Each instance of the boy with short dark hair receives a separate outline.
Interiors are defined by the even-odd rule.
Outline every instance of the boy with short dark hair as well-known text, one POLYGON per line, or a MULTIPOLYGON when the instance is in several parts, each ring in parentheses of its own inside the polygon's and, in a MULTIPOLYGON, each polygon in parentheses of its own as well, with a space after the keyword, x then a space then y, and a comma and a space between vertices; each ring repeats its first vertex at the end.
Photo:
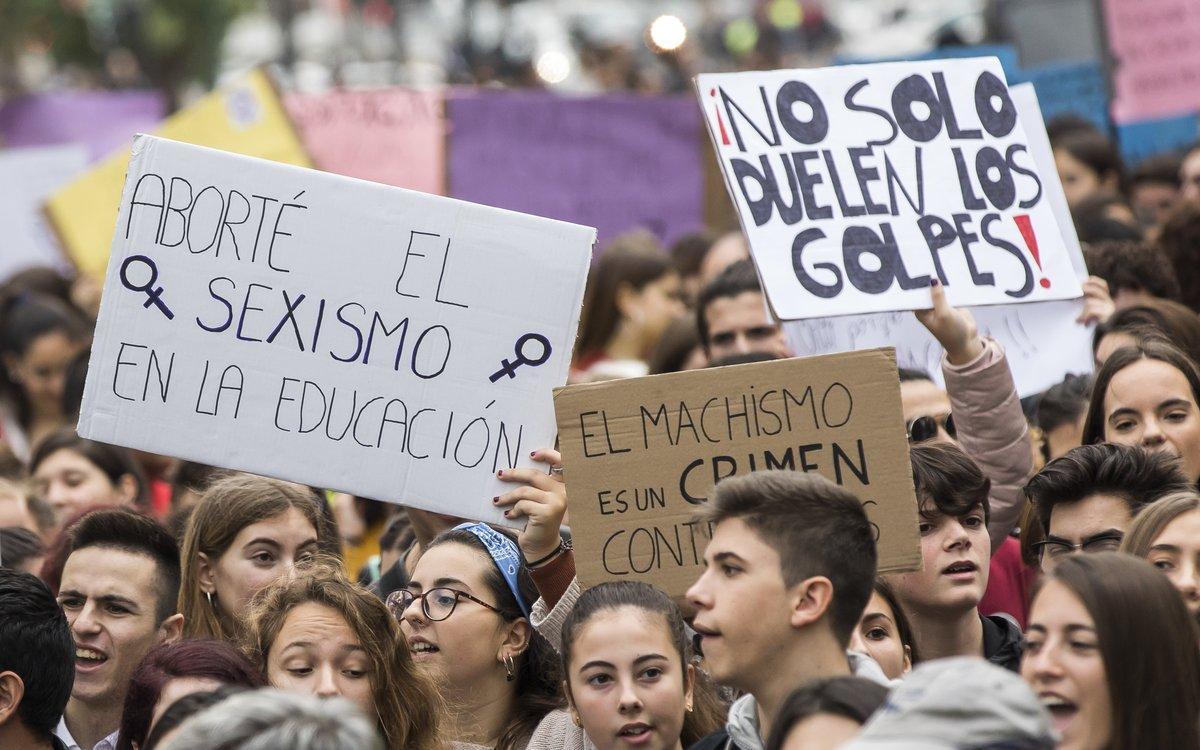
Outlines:
POLYGON ((178 546, 169 532, 155 520, 127 508, 108 508, 86 514, 72 530, 71 550, 63 569, 58 601, 67 617, 74 640, 75 685, 56 734, 68 749, 105 750, 115 749, 126 692, 134 669, 151 647, 181 638, 183 616, 177 613, 180 567, 178 546))
POLYGON ((1134 516, 1145 506, 1173 492, 1194 490, 1172 456, 1132 446, 1104 443, 1077 447, 1047 464, 1025 487, 1025 493, 1033 504, 1045 536, 1037 546, 1043 570, 1049 570, 1060 557, 1078 552, 1113 551, 1117 549, 1134 516))
POLYGON ((770 314, 756 269, 748 258, 731 264, 700 291, 696 306, 697 323, 703 349, 711 361, 731 356, 762 352, 784 358, 793 356, 781 326, 770 314))
POLYGON ((902 607, 912 622, 918 652, 927 660, 957 656, 982 656, 998 666, 1017 671, 1022 651, 1020 627, 1006 615, 981 616, 977 608, 987 586, 992 544, 988 533, 990 480, 958 446, 948 443, 928 443, 911 447, 910 456, 920 515, 919 523, 923 570, 888 576, 902 607))
POLYGON ((705 553, 705 571, 686 595, 697 611, 692 627, 700 634, 707 667, 715 681, 746 693, 731 707, 727 727, 693 747, 762 750, 764 732, 791 691, 808 681, 858 672, 882 681, 882 674, 872 661, 857 658, 852 666, 846 651, 850 636, 870 597, 877 563, 873 531, 859 500, 850 492, 819 475, 785 471, 765 471, 721 481, 702 516, 713 524, 713 535, 705 553))
POLYGON ((9 569, 0 569, 0 749, 23 750, 57 747, 54 730, 71 694, 74 672, 73 666, 74 648, 67 622, 48 588, 32 574, 9 569))

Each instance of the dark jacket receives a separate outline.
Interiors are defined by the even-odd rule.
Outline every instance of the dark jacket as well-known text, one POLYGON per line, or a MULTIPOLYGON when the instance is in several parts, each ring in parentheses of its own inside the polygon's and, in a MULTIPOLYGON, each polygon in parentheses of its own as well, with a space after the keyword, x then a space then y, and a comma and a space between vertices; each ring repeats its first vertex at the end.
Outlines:
POLYGON ((984 657, 991 663, 1013 672, 1019 672, 1021 659, 1024 648, 1024 641, 1022 631, 1015 621, 1003 614, 981 616, 983 628, 984 657))

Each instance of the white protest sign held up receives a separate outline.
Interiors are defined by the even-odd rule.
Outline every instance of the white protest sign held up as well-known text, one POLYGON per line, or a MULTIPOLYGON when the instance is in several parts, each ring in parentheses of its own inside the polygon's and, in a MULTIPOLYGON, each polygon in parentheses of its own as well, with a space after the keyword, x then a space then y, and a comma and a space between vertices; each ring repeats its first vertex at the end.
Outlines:
POLYGON ((782 320, 928 308, 930 280, 939 278, 952 305, 1015 303, 1075 298, 1082 295, 1046 197, 1045 181, 1035 163, 998 61, 994 58, 959 59, 846 66, 820 69, 701 75, 695 81, 709 131, 771 305, 782 320))
POLYGON ((87 167, 88 149, 82 145, 68 145, 0 150, 0 225, 3 229, 3 245, 0 251, 0 280, 31 266, 47 265, 65 270, 69 265, 42 213, 42 201, 87 167))
POLYGON ((477 519, 502 522, 490 499, 510 487, 496 480, 496 470, 530 464, 530 451, 552 445, 556 430, 551 390, 566 380, 596 230, 146 136, 137 136, 122 197, 78 429, 88 438, 477 519))
MULTIPOLYGON (((1037 394, 1062 380, 1068 374, 1085 374, 1093 371, 1092 328, 1076 322, 1084 304, 1081 300, 976 307, 971 310, 982 335, 994 338, 1003 346, 1020 397, 1037 394)), ((794 353, 801 356, 867 349, 882 346, 895 346, 899 366, 924 370, 940 384, 943 349, 911 312, 879 313, 784 322, 784 328, 794 353)), ((1080 246, 1054 165, 1053 155, 1033 85, 1021 83, 1010 90, 1029 140, 1029 148, 1044 179, 1048 201, 1055 210, 1062 240, 1077 278, 1084 279, 1087 274, 1080 246)))

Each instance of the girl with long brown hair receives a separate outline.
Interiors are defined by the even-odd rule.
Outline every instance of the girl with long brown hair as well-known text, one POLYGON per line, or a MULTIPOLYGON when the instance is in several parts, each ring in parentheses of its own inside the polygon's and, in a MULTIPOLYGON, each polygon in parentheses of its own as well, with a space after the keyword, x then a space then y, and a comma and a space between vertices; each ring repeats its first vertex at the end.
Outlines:
POLYGON ((438 732, 442 710, 435 686, 414 664, 397 624, 382 602, 364 589, 349 583, 332 563, 309 565, 264 589, 255 597, 246 629, 245 650, 275 688, 325 697, 339 696, 354 702, 367 717, 375 720, 388 748, 431 750, 440 747, 438 732))
POLYGON ((253 595, 319 552, 321 541, 329 536, 328 523, 316 505, 318 501, 307 486, 247 474, 237 474, 215 481, 204 493, 189 520, 181 547, 182 582, 178 608, 185 618, 185 638, 212 637, 236 642, 240 638, 242 618, 253 595))
POLYGON ((1032 602, 1021 673, 1049 712, 1062 739, 1058 747, 1085 750, 1137 750, 1143 748, 1200 748, 1200 633, 1170 582, 1143 560, 1119 553, 1094 553, 1069 556, 1046 574, 1032 602))

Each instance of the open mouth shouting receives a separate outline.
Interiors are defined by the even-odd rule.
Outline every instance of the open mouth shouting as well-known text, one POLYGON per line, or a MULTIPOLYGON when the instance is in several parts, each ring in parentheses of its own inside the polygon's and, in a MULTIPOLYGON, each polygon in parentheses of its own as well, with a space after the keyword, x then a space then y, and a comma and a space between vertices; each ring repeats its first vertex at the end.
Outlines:
POLYGON ((1051 715, 1055 730, 1061 735, 1076 717, 1079 712, 1078 706, 1072 702, 1055 693, 1049 692, 1041 692, 1038 696, 1042 704, 1051 715))
POLYGON ((93 647, 80 646, 77 644, 75 654, 75 666, 77 674, 85 674, 96 671, 107 662, 109 658, 107 654, 93 647))

